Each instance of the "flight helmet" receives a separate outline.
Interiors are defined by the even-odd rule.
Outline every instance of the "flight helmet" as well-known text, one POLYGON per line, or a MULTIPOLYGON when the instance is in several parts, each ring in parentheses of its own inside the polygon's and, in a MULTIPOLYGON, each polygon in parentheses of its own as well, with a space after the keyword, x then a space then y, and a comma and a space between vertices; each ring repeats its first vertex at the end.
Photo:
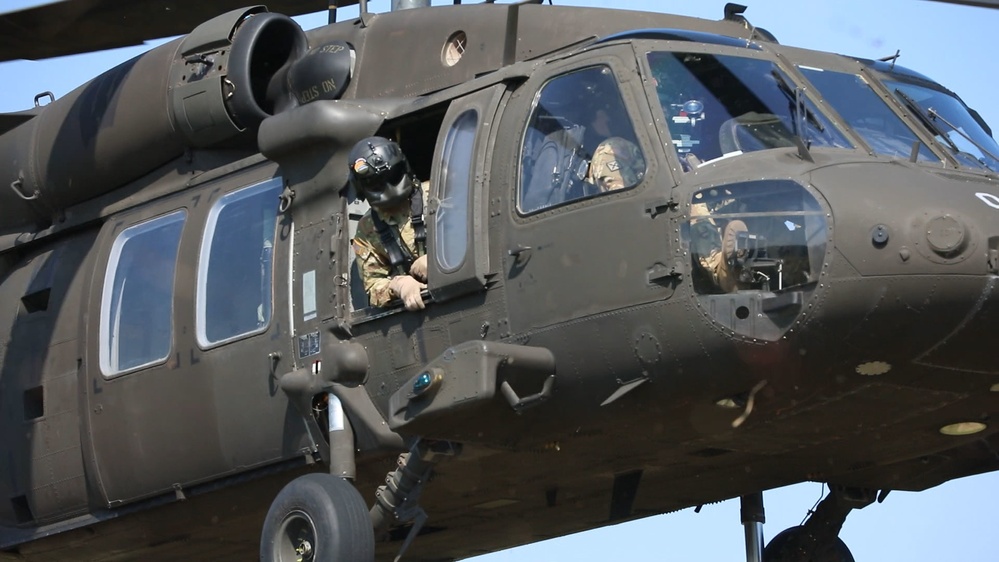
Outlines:
POLYGON ((407 200, 412 193, 414 182, 409 164, 398 144, 383 137, 374 136, 364 139, 355 144, 350 152, 349 159, 350 164, 349 179, 358 196, 368 201, 373 207, 382 209, 395 207, 407 200))

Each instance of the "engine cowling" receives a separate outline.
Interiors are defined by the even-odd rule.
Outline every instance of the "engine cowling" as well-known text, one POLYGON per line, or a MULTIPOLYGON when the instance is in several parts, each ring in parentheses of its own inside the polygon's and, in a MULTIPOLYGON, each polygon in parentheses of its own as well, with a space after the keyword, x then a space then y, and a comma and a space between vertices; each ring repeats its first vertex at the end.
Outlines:
POLYGON ((58 221, 65 208, 111 191, 146 174, 180 156, 188 148, 207 148, 226 145, 255 147, 256 130, 262 120, 298 103, 287 85, 287 70, 308 51, 308 40, 303 30, 289 17, 268 12, 261 6, 233 11, 203 23, 189 35, 166 44, 115 67, 45 107, 38 115, 0 137, 0 233, 43 229, 58 221))

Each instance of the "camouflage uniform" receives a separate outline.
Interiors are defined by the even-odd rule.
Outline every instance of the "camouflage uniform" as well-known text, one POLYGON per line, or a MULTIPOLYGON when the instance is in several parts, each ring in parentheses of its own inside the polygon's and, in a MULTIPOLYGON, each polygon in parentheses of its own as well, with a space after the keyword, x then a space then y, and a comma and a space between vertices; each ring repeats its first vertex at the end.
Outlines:
MULTIPOLYGON (((390 259, 382 243, 369 210, 358 222, 357 231, 352 241, 357 264, 370 305, 384 308, 394 297, 389 288, 390 281, 393 276, 390 259)), ((411 210, 409 204, 404 204, 391 212, 379 212, 380 216, 391 229, 398 229, 401 244, 411 253, 414 260, 426 252, 418 253, 415 242, 415 232, 411 224, 411 210)), ((425 203, 429 197, 429 182, 423 182, 422 186, 425 203)))
POLYGON ((586 178, 588 182, 598 187, 602 192, 636 186, 644 175, 646 165, 640 149, 633 143, 621 137, 611 137, 601 142, 594 151, 586 178))
POLYGON ((743 288, 732 262, 736 254, 736 239, 739 233, 748 230, 743 220, 729 220, 723 232, 709 214, 705 203, 694 203, 691 208, 691 252, 700 265, 707 273, 713 284, 723 292, 733 292, 743 288))

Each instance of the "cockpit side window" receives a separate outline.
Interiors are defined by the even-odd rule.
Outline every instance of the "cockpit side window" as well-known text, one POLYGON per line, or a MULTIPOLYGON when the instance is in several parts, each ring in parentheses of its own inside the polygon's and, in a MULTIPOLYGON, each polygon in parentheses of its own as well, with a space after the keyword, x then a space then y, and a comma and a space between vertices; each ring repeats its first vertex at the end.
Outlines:
POLYGON ((609 67, 595 66, 561 75, 547 82, 538 93, 523 141, 521 182, 518 204, 521 213, 528 214, 579 199, 633 187, 640 183, 646 173, 646 164, 618 86, 609 67))
POLYGON ((210 210, 200 253, 197 288, 197 312, 196 331, 199 346, 208 347, 265 330, 270 321, 272 309, 272 258, 278 198, 281 188, 281 179, 274 179, 229 193, 219 199, 210 210))
MULTIPOLYGON (((804 76, 822 93, 824 98, 868 145, 877 154, 893 158, 909 158, 915 145, 919 140, 915 133, 899 118, 870 86, 861 75, 830 71, 815 68, 799 67, 804 76)), ((936 163, 941 160, 924 144, 920 143, 917 157, 918 161, 936 163)))
POLYGON ((795 146, 795 137, 800 137, 808 147, 852 148, 850 142, 806 96, 803 90, 772 61, 746 57, 676 52, 649 52, 648 57, 660 104, 665 115, 674 147, 684 169, 689 171, 708 161, 754 151, 795 146))
POLYGON ((103 286, 100 329, 100 362, 102 373, 109 377, 164 361, 172 348, 174 283, 179 243, 186 216, 186 211, 178 211, 128 228, 119 234, 113 244, 103 286))

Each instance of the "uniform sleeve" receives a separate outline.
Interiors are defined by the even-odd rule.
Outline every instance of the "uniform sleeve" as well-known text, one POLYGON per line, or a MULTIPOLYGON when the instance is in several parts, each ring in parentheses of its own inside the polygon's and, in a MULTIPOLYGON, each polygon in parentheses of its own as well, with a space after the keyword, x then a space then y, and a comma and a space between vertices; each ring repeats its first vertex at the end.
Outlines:
POLYGON ((389 287, 390 269, 388 257, 376 249, 382 246, 370 214, 366 214, 359 222, 357 231, 352 242, 355 254, 356 263, 366 292, 368 296, 370 305, 380 307, 386 306, 392 297, 389 287))
POLYGON ((640 182, 645 170, 645 162, 640 150, 634 143, 620 137, 612 137, 602 142, 595 150, 590 163, 587 180, 591 183, 600 187, 601 191, 609 191, 633 186, 640 182))

